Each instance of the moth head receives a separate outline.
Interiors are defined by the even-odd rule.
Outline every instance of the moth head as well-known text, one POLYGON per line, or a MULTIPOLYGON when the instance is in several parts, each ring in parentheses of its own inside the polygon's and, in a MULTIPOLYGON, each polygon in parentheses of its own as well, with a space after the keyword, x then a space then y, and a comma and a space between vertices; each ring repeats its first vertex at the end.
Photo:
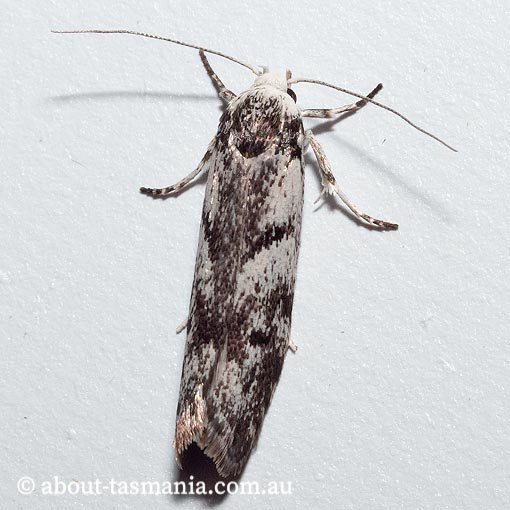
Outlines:
POLYGON ((296 96, 294 92, 290 87, 289 81, 292 77, 292 74, 290 70, 284 72, 280 71, 269 71, 268 67, 264 66, 261 66, 262 70, 262 74, 258 76, 254 83, 254 87, 267 85, 272 86, 287 93, 296 103, 296 96))

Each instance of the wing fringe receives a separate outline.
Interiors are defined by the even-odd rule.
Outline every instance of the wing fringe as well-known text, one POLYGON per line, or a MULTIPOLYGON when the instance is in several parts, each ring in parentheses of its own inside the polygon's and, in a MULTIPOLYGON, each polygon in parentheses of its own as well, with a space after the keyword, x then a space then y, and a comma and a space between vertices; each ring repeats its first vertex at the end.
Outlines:
POLYGON ((176 461, 181 469, 183 456, 190 444, 195 443, 214 463, 219 475, 226 478, 238 475, 244 465, 244 460, 233 461, 228 454, 233 438, 232 432, 228 426, 208 421, 208 412, 206 402, 203 397, 203 387, 201 383, 195 392, 193 404, 187 406, 177 419, 176 431, 173 445, 176 451, 176 461))

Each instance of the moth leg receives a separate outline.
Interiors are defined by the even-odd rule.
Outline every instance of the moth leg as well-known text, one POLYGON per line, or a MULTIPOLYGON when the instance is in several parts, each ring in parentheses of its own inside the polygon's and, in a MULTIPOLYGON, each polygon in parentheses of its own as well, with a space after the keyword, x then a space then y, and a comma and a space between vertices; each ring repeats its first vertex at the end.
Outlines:
POLYGON ((181 333, 187 327, 189 318, 187 317, 181 324, 180 323, 176 329, 176 333, 177 335, 181 333))
POLYGON ((298 348, 297 349, 297 345, 289 338, 288 343, 288 349, 289 349, 294 353, 296 353, 298 348))
MULTIPOLYGON (((357 111, 366 105, 369 101, 362 99, 357 102, 333 109, 312 109, 304 110, 300 113, 302 117, 320 118, 330 118, 340 114, 347 113, 353 113, 357 111)), ((367 96, 367 97, 371 99, 383 88, 382 84, 378 84, 367 96)))
POLYGON ((182 189, 190 182, 203 170, 211 155, 213 151, 212 142, 206 152, 204 156, 195 170, 185 177, 176 183, 172 185, 168 186, 164 188, 151 188, 141 187, 139 192, 158 198, 164 197, 174 192, 176 192, 182 189))
POLYGON ((398 229, 398 225, 385 221, 374 218, 362 212, 342 191, 339 187, 331 170, 330 165, 322 148, 311 130, 307 130, 306 136, 314 152, 319 166, 322 186, 323 188, 321 194, 316 201, 317 202, 323 194, 336 194, 355 215, 368 223, 385 229, 394 230, 398 229))
POLYGON ((237 96, 233 92, 226 88, 224 84, 211 67, 209 62, 203 50, 200 50, 199 52, 201 60, 217 91, 220 98, 224 100, 228 103, 229 102, 237 96))

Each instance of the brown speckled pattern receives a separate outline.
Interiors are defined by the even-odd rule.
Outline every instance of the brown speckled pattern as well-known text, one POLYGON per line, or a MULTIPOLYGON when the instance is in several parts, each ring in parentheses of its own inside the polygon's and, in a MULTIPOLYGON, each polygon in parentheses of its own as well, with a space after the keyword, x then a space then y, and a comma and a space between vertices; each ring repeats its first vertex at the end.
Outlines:
POLYGON ((191 299, 186 347, 178 408, 175 444, 178 461, 190 443, 195 442, 213 459, 221 476, 235 476, 242 470, 256 441, 264 417, 280 375, 289 340, 303 200, 303 150, 304 132, 299 112, 292 98, 283 91, 267 85, 250 89, 232 101, 221 119, 208 164, 208 179, 202 216, 202 223, 191 299))

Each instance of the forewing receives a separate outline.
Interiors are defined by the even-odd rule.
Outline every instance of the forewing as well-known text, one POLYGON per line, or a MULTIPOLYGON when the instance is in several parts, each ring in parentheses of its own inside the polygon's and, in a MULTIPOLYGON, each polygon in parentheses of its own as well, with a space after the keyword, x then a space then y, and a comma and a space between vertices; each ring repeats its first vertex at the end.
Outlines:
POLYGON ((303 130, 297 111, 289 113, 284 100, 263 95, 258 98, 252 94, 242 97, 228 108, 221 120, 208 178, 189 317, 188 334, 181 386, 175 441, 178 459, 190 442, 194 441, 215 461, 218 471, 224 476, 236 474, 242 469, 256 440, 261 424, 280 374, 289 339, 301 219, 303 188, 302 152, 303 130))

